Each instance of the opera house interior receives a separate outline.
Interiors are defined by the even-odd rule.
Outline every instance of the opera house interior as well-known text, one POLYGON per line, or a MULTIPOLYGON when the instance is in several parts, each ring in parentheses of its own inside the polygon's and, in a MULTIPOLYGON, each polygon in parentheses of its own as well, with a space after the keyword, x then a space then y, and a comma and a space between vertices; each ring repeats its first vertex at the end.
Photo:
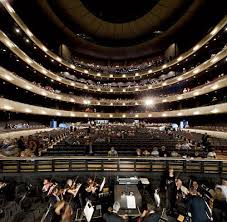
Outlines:
POLYGON ((225 74, 227 66, 227 0, 197 0, 23 0, 0 0, 0 208, 0 222, 190 222, 227 222, 227 78, 225 74))

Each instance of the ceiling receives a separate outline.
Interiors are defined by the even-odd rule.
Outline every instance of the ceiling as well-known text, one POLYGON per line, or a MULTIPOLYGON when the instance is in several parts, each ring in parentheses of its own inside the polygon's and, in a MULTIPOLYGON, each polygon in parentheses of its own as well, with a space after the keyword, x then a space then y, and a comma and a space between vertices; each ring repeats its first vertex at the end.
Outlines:
POLYGON ((217 2, 210 0, 137 0, 133 1, 129 0, 92 0, 38 0, 34 1, 24 0, 25 1, 14 0, 14 4, 18 13, 33 32, 38 36, 53 45, 63 43, 67 45, 76 53, 89 58, 110 59, 114 59, 118 60, 125 59, 134 59, 149 56, 164 49, 169 45, 174 42, 182 41, 200 38, 208 31, 209 27, 216 24, 221 19, 225 13, 224 6, 227 3, 223 0, 217 2))

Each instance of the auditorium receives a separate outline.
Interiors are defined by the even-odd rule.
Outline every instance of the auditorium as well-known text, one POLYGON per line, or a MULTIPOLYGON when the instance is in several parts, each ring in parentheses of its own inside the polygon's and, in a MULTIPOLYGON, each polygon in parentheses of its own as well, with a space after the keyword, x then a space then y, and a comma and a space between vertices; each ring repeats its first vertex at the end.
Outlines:
POLYGON ((197 0, 26 0, 0 0, 0 208, 0 222, 227 222, 227 76, 227 0, 197 0))

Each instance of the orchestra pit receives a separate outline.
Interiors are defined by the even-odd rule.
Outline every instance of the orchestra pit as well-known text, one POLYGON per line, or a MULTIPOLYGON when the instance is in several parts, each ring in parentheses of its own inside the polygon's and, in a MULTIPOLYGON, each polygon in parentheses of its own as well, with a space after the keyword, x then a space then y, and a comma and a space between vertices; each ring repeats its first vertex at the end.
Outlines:
POLYGON ((227 17, 226 13, 227 1, 199 0, 61 0, 0 0, 0 208, 0 222, 227 222, 227 75, 227 17))

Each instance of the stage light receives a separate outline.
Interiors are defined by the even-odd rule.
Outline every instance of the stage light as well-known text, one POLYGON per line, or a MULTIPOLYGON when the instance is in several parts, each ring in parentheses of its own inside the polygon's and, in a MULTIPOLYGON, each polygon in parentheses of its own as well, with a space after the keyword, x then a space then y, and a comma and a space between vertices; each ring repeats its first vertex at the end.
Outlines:
POLYGON ((152 105, 154 102, 152 99, 147 99, 144 101, 146 106, 152 105))

